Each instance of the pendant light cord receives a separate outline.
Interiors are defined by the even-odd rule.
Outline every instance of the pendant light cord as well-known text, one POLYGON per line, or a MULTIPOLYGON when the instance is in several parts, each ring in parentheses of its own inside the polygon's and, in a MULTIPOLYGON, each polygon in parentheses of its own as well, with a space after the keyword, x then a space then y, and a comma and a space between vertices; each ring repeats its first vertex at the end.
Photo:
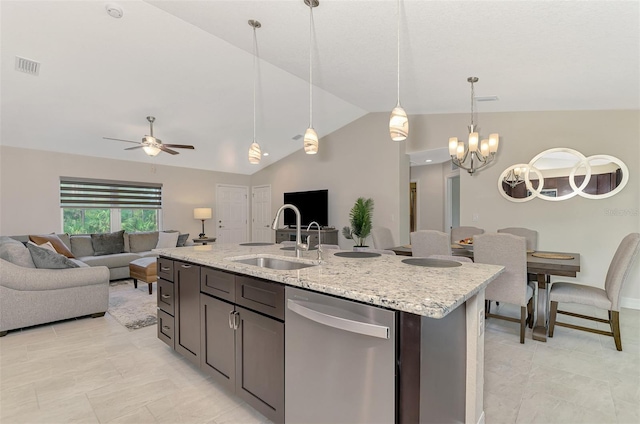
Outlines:
POLYGON ((400 106, 400 0, 397 0, 397 106, 400 106))
POLYGON ((309 2, 310 14, 309 37, 309 88, 310 110, 309 127, 313 129, 312 118, 312 107, 313 103, 312 98, 312 41, 313 9, 313 1, 311 0, 309 2))
POLYGON ((470 98, 471 104, 471 124, 473 127, 474 123, 474 84, 475 83, 471 82, 471 100, 470 98))
POLYGON ((253 141, 255 144, 256 138, 256 82, 257 78, 256 77, 257 73, 256 68, 257 70, 257 45, 256 28, 254 25, 253 30, 253 70, 254 74, 253 81, 253 141))

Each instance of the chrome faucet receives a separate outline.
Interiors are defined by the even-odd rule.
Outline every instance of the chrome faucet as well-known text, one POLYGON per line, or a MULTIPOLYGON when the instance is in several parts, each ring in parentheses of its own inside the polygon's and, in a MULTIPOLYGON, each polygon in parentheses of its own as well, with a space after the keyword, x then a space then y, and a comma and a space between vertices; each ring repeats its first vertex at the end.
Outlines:
POLYGON ((318 229, 318 237, 317 254, 317 258, 318 260, 322 260, 321 239, 321 228, 319 224, 315 221, 313 221, 307 226, 307 231, 309 231, 312 225, 316 225, 318 229))
POLYGON ((277 230, 279 221, 280 215, 284 209, 292 209, 296 216, 296 245, 295 247, 296 257, 299 258, 302 256, 302 251, 308 250, 308 245, 303 243, 301 237, 301 215, 299 209, 295 206, 291 204, 285 204, 278 209, 278 210, 271 226, 273 230, 277 230))

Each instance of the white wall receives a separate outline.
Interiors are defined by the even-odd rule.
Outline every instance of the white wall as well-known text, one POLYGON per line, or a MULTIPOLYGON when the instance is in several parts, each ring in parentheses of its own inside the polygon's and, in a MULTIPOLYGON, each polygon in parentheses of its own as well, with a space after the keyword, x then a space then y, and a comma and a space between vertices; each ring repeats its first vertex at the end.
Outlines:
MULTIPOLYGON (((251 176, 252 185, 272 184, 272 214, 283 204, 283 192, 329 189, 329 224, 340 230, 344 226, 349 225, 349 212, 358 197, 372 198, 374 202, 373 227, 383 226, 391 229, 395 240, 400 244, 408 242, 408 221, 409 183, 408 158, 404 153, 404 143, 395 143, 391 141, 388 133, 388 113, 374 113, 365 116, 321 139, 318 155, 305 155, 300 141, 300 150, 251 176), (401 230, 405 235, 400 237, 401 230)), ((353 242, 340 235, 339 240, 342 247, 352 246, 353 242)))
POLYGON ((175 229, 189 233, 196 238, 201 231, 201 221, 193 220, 193 208, 198 207, 212 207, 214 215, 213 219, 205 222, 206 234, 215 236, 215 192, 217 183, 235 184, 250 186, 250 176, 124 161, 0 146, 0 235, 13 235, 58 232, 62 230, 59 190, 59 177, 63 176, 163 183, 163 229, 175 229))
MULTIPOLYGON (((501 137, 499 153, 495 163, 472 177, 461 171, 461 225, 475 225, 491 232, 503 227, 520 226, 537 230, 539 234, 539 249, 581 253, 581 271, 575 281, 602 287, 610 261, 621 239, 629 232, 640 232, 640 114, 638 110, 626 111, 569 111, 545 112, 481 113, 478 118, 481 135, 499 131, 501 137), (497 189, 497 180, 501 172, 511 164, 526 163, 541 151, 556 147, 566 147, 578 150, 585 155, 608 154, 623 159, 630 171, 630 181, 622 193, 606 199, 593 200, 576 197, 558 203, 537 199, 524 203, 514 203, 502 198, 497 189), (474 213, 480 215, 477 222, 471 221, 474 213)), ((420 132, 412 135, 407 151, 417 151, 447 146, 449 136, 465 137, 469 114, 412 116, 413 128, 420 132)), ((640 259, 636 263, 622 294, 626 305, 640 308, 640 259)))
POLYGON ((418 208, 417 213, 418 219, 417 226, 417 230, 430 230, 445 231, 445 175, 450 172, 450 162, 443 164, 439 164, 416 166, 412 166, 410 171, 411 181, 417 183, 417 204, 418 208))

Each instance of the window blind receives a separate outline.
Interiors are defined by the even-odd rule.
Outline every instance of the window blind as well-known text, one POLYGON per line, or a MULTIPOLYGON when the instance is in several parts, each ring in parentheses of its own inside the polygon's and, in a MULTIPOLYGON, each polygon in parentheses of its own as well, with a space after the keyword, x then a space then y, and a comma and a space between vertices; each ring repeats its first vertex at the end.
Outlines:
POLYGON ((71 177, 60 177, 60 208, 76 208, 80 209, 93 208, 108 209, 112 208, 131 209, 162 209, 162 184, 90 179, 86 179, 71 177))

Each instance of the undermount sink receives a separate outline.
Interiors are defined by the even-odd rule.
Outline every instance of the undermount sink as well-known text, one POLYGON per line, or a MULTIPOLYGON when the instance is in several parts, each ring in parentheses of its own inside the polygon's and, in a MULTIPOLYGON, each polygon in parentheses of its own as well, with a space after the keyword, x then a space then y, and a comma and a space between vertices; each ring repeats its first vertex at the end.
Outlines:
POLYGON ((260 267, 278 270, 295 270, 302 269, 310 267, 315 266, 315 264, 288 260, 269 257, 254 257, 250 258, 233 260, 233 262, 241 263, 260 267))
POLYGON ((402 260, 403 263, 411 265, 427 267, 446 268, 459 267, 463 265, 459 262, 451 260, 445 260, 429 258, 409 258, 402 260))

